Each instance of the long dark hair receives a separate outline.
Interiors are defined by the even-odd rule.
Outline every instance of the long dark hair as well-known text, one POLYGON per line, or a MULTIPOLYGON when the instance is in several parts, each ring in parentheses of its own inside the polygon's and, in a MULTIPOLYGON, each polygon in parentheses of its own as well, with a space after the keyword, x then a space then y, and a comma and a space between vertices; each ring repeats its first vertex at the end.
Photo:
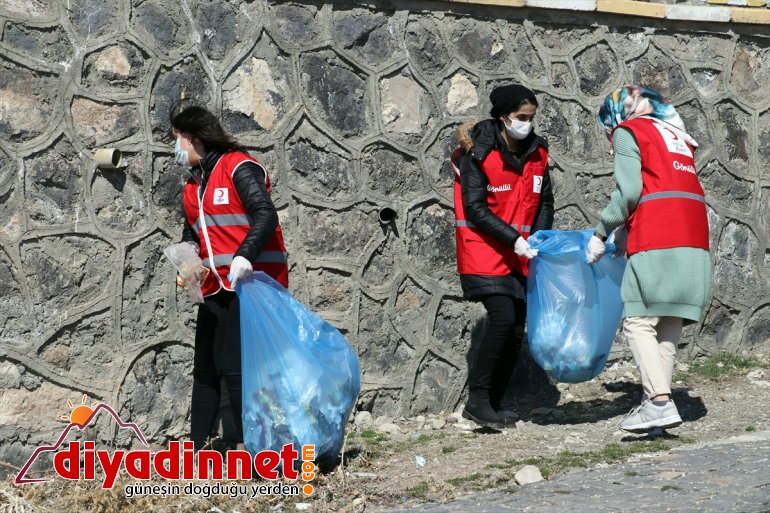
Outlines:
POLYGON ((236 140, 225 132, 217 117, 204 107, 193 105, 182 110, 177 106, 170 111, 170 122, 172 127, 180 132, 189 134, 200 140, 206 152, 215 151, 224 152, 234 150, 245 151, 242 145, 236 140))

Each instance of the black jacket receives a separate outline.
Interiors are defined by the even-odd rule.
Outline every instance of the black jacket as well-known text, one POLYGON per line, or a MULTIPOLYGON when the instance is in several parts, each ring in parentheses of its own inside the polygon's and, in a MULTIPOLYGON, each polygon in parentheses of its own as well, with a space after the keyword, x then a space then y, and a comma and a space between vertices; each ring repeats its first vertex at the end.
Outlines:
MULTIPOLYGON (((235 189, 248 214, 250 223, 250 229, 234 256, 241 256, 253 263, 273 235, 278 224, 278 215, 265 185, 265 174, 261 166, 251 162, 247 162, 238 167, 233 177, 235 189)), ((201 186, 201 190, 205 190, 206 184, 215 165, 221 156, 222 152, 209 152, 204 156, 199 165, 190 170, 193 177, 201 186)), ((191 242, 200 245, 197 235, 185 218, 182 238, 182 242, 191 242)))
MULTIPOLYGON (((505 162, 519 172, 523 171, 524 163, 539 145, 547 147, 547 141, 533 132, 524 140, 523 152, 516 154, 509 150, 499 130, 498 121, 490 119, 479 122, 470 133, 474 144, 471 151, 463 156, 460 163, 460 177, 463 206, 466 218, 483 231, 493 236, 512 248, 519 236, 519 232, 492 212, 487 205, 487 192, 488 180, 480 165, 492 149, 499 148, 505 162)), ((495 276, 461 275, 461 284, 466 297, 475 299, 492 294, 504 294, 519 298, 526 298, 526 277, 514 271, 510 276, 495 276)), ((552 227, 554 215, 554 199, 549 169, 545 170, 541 191, 540 203, 532 229, 532 233, 552 227)))

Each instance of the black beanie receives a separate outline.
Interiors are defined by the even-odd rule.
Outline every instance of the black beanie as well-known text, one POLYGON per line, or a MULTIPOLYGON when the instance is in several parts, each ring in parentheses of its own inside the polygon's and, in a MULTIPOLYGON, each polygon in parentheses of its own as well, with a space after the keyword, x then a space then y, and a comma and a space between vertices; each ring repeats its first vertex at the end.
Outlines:
POLYGON ((519 108, 523 101, 527 100, 536 106, 538 105, 534 92, 524 86, 517 84, 496 87, 490 94, 490 99, 492 106, 490 112, 490 116, 496 119, 511 112, 515 111, 519 108))

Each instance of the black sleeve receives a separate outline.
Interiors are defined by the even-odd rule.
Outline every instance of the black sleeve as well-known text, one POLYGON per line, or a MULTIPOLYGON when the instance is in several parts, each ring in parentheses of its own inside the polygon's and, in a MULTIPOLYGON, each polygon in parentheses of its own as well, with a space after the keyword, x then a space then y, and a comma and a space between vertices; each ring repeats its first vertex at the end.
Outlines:
POLYGON ((490 210, 487 203, 487 192, 488 180, 475 159, 469 154, 464 156, 461 162, 460 177, 463 207, 467 221, 471 222, 478 228, 494 237, 509 246, 513 246, 520 233, 490 210))
POLYGON ((197 233, 193 230, 186 217, 185 216, 181 242, 189 242, 194 244, 199 247, 199 241, 197 233))
POLYGON ((550 170, 546 169, 543 179, 540 202, 535 220, 533 224, 531 234, 539 230, 547 230, 552 229, 554 217, 554 200, 552 182, 550 176, 550 170))
POLYGON ((250 229, 234 256, 241 256, 253 263, 257 258, 273 235, 278 224, 278 215, 265 185, 265 173, 262 167, 252 162, 248 162, 239 166, 234 172, 233 181, 237 192, 248 214, 250 223, 250 229))

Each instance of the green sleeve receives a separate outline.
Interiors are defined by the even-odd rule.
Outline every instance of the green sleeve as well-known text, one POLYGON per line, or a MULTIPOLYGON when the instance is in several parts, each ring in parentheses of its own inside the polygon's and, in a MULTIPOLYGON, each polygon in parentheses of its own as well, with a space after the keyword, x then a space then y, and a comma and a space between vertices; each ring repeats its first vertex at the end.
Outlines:
POLYGON ((595 229, 599 233, 606 236, 616 228, 623 225, 636 208, 642 192, 641 156, 637 142, 631 133, 625 129, 619 129, 614 132, 613 139, 614 161, 614 176, 617 186, 611 195, 609 204, 602 210, 599 222, 595 229))

